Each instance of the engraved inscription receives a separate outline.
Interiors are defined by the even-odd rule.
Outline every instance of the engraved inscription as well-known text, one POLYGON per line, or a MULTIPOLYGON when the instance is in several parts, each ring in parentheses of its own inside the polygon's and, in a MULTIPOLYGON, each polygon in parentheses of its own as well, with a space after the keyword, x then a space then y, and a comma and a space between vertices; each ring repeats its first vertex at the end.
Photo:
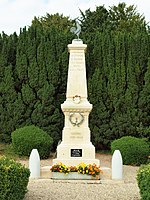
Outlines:
POLYGON ((82 55, 74 55, 72 56, 71 57, 71 61, 70 59, 71 63, 71 70, 73 71, 77 70, 78 71, 83 71, 83 62, 84 64, 83 60, 84 62, 83 57, 82 55))
POLYGON ((80 135, 80 132, 71 132, 72 135, 80 135))

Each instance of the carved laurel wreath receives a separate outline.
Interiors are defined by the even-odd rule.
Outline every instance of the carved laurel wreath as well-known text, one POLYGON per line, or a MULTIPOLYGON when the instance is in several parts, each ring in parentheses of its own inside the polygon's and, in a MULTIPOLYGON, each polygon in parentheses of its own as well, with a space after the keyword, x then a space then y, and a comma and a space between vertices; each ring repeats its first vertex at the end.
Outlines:
POLYGON ((78 127, 83 123, 84 119, 83 113, 82 115, 80 112, 73 112, 75 113, 70 113, 69 118, 69 120, 73 126, 78 126, 78 127))

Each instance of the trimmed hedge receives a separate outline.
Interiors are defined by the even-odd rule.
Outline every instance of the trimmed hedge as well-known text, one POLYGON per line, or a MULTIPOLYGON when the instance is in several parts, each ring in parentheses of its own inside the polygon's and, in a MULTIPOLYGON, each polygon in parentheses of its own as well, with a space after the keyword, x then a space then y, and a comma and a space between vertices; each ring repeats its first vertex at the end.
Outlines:
POLYGON ((135 165, 146 164, 146 163, 148 159, 149 153, 150 151, 148 143, 143 139, 130 136, 125 136, 121 138, 113 141, 111 144, 111 150, 112 154, 116 149, 120 150, 123 159, 123 163, 127 165, 135 165))
POLYGON ((49 157, 50 151, 52 149, 53 139, 45 132, 41 129, 33 125, 29 126, 26 126, 22 128, 20 128, 16 130, 12 133, 12 144, 15 151, 18 155, 29 156, 32 150, 33 149, 37 149, 41 158, 45 158, 49 157))
POLYGON ((0 200, 20 200, 24 199, 24 197, 27 191, 27 187, 29 180, 30 173, 29 169, 24 167, 24 166, 19 163, 16 162, 5 157, 1 157, 3 158, 0 158, 0 200))
POLYGON ((142 165, 139 169, 137 174, 137 178, 138 186, 140 190, 141 199, 144 200, 150 200, 150 164, 147 165, 143 166, 142 165))

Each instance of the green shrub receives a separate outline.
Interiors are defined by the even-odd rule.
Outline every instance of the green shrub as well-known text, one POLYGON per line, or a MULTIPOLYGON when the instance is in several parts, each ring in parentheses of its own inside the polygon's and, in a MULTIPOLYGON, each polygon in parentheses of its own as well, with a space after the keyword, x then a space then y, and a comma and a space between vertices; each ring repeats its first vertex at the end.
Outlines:
POLYGON ((129 136, 125 136, 121 138, 113 141, 111 144, 111 150, 112 154, 116 149, 120 150, 123 159, 123 163, 127 165, 129 164, 132 165, 136 165, 145 164, 147 162, 149 154, 149 146, 147 142, 143 139, 129 136))
POLYGON ((140 190, 140 193, 142 200, 150 200, 150 164, 147 165, 143 166, 142 165, 139 169, 137 174, 137 178, 138 186, 140 190))
POLYGON ((21 164, 9 159, 5 157, 1 157, 0 160, 0 199, 3 200, 21 200, 24 198, 25 194, 27 191, 27 187, 29 180, 30 172, 28 168, 26 168, 22 165, 21 164))
POLYGON ((32 150, 33 149, 37 149, 41 158, 46 158, 49 156, 51 148, 52 148, 53 139, 45 132, 41 129, 32 125, 30 126, 26 126, 22 128, 20 128, 16 130, 12 133, 12 144, 15 151, 18 155, 29 156, 32 150))

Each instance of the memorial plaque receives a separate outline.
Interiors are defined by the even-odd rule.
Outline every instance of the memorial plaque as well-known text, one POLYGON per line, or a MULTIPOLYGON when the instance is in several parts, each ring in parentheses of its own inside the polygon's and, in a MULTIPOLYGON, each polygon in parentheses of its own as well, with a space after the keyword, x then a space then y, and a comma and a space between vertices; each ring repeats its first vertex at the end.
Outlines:
POLYGON ((71 149, 71 157, 82 157, 82 149, 71 149))

